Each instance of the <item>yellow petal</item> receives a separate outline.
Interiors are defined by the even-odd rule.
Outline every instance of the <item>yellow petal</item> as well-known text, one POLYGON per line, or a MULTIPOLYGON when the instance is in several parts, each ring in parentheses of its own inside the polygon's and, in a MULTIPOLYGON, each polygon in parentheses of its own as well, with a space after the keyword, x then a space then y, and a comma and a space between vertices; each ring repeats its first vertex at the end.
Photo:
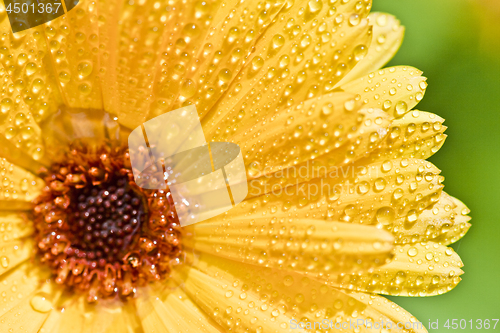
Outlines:
POLYGON ((163 332, 167 333, 188 332, 201 332, 218 333, 223 331, 217 324, 194 304, 192 300, 180 289, 168 289, 163 291, 158 288, 152 288, 148 294, 138 298, 136 303, 138 315, 142 323, 143 329, 147 332, 163 332))
POLYGON ((0 243, 0 276, 13 269, 19 264, 25 261, 31 257, 33 249, 33 241, 29 238, 22 240, 18 240, 2 243, 0 243))
POLYGON ((31 235, 34 231, 33 225, 28 221, 27 217, 22 217, 19 213, 5 212, 0 212, 0 244, 20 239, 31 235))
POLYGON ((377 312, 379 312, 385 316, 395 324, 401 323, 402 327, 408 326, 411 327, 410 332, 427 333, 427 331, 423 323, 420 322, 413 316, 408 312, 396 304, 383 297, 378 295, 355 292, 352 292, 348 295, 362 302, 375 308, 377 312))
MULTIPOLYGON (((27 104, 20 94, 20 90, 25 89, 23 80, 14 81, 9 72, 4 66, 0 64, 0 86, 1 90, 0 99, 0 133, 2 138, 0 142, 5 138, 33 159, 39 160, 43 157, 44 149, 40 129, 33 116, 27 104)), ((8 147, 0 149, 0 152, 5 153, 13 149, 8 147)), ((36 67, 34 63, 31 64, 36 67)))
MULTIPOLYGON (((135 307, 130 302, 124 303, 120 301, 112 300, 107 305, 106 303, 94 305, 85 304, 84 321, 82 327, 82 333, 118 333, 137 332, 140 328, 140 324, 138 320, 135 307)), ((60 333, 67 332, 71 332, 62 327, 60 329, 60 333)))
POLYGON ((17 147, 2 134, 0 134, 0 157, 1 157, 10 162, 29 171, 33 174, 38 174, 39 170, 44 166, 48 166, 51 164, 46 157, 44 149, 38 150, 31 156, 22 150, 17 147))
POLYGON ((2 200, 4 201, 0 201, 0 211, 6 210, 11 211, 30 211, 33 207, 31 203, 26 201, 18 200, 2 200))
POLYGON ((471 226, 471 224, 467 222, 462 222, 464 223, 459 223, 450 228, 450 230, 434 239, 432 240, 440 244, 444 245, 448 245, 456 242, 459 240, 467 233, 471 226))
POLYGON ((396 243, 400 244, 415 243, 425 241, 431 241, 446 245, 459 239, 454 235, 450 237, 449 232, 454 230, 454 226, 460 226, 459 229, 463 227, 463 233, 459 233, 463 236, 468 229, 467 225, 470 218, 468 215, 469 211, 465 205, 459 201, 442 191, 437 202, 420 213, 416 221, 411 222, 405 217, 395 219, 392 228, 396 243))
POLYGON ((154 88, 157 99, 152 106, 151 117, 187 104, 196 103, 198 112, 203 115, 208 111, 227 89, 232 80, 236 78, 250 52, 254 51, 254 46, 261 36, 287 2, 279 1, 263 3, 254 1, 250 2, 242 2, 237 0, 223 1, 214 1, 198 2, 189 6, 173 8, 177 13, 167 25, 177 29, 169 29, 165 47, 154 88))
POLYGON ((373 12, 368 16, 370 25, 373 25, 373 37, 367 54, 337 85, 339 86, 368 74, 381 68, 392 59, 400 47, 403 40, 404 32, 404 27, 400 25, 400 21, 392 15, 378 12, 373 12))
POLYGON ((217 137, 216 141, 223 141, 230 140, 240 145, 246 160, 252 163, 251 170, 256 170, 259 166, 263 171, 256 173, 266 175, 282 169, 317 157, 340 147, 354 134, 350 129, 356 128, 361 122, 362 117, 358 114, 360 103, 354 106, 353 94, 335 93, 311 99, 306 101, 298 107, 284 110, 270 115, 261 117, 259 123, 251 120, 249 124, 243 120, 233 127, 235 131, 224 137, 217 137), (326 115, 322 111, 328 107, 330 114, 326 115))
POLYGON ((83 294, 66 293, 58 299, 56 304, 58 311, 52 311, 40 330, 40 333, 65 333, 69 332, 84 333, 134 333, 140 331, 142 332, 140 323, 137 316, 133 299, 126 302, 114 299, 104 299, 96 304, 89 304, 83 294))
POLYGON ((389 130, 389 134, 376 150, 372 151, 369 157, 363 160, 363 163, 368 163, 379 160, 386 160, 402 158, 411 158, 426 159, 434 154, 441 148, 445 141, 446 137, 443 133, 447 127, 442 125, 445 120, 440 117, 431 113, 414 110, 406 114, 401 118, 393 120, 389 130))
POLYGON ((395 118, 399 118, 403 116, 422 100, 427 86, 426 78, 421 76, 422 72, 412 67, 404 66, 397 66, 379 70, 353 81, 344 84, 341 89, 347 92, 359 94, 359 99, 368 107, 378 108, 387 112, 395 118))
MULTIPOLYGON (((176 274, 176 278, 184 278, 185 282, 182 286, 195 302, 227 330, 242 332, 246 330, 268 332, 293 332, 299 329, 299 322, 321 322, 326 319, 328 324, 355 322, 359 319, 387 323, 390 319, 403 322, 408 318, 404 315, 399 315, 385 309, 380 310, 365 300, 358 300, 361 295, 335 289, 300 274, 247 265, 203 254, 199 258, 196 268, 185 268, 182 273, 176 274), (385 314, 390 312, 391 318, 385 314)), ((356 332, 355 327, 344 327, 345 331, 356 332)), ((370 331, 360 323, 359 331, 370 331)), ((410 332, 426 332, 422 330, 410 330, 410 332)), ((397 306, 387 300, 392 307, 397 306)), ((306 331, 314 331, 312 327, 306 331)), ((395 328, 395 332, 403 332, 395 328)))
POLYGON ((4 159, 0 159, 0 200, 5 201, 14 200, 30 202, 40 195, 45 182, 36 176, 20 167, 8 162, 4 159))
POLYGON ((446 293, 455 287, 461 280, 459 276, 464 272, 460 269, 463 265, 458 255, 451 248, 431 242, 401 245, 396 246, 394 259, 390 263, 375 269, 371 273, 349 274, 343 276, 317 277, 333 286, 352 290, 399 296, 431 296, 446 293))
MULTIPOLYGON (((279 188, 273 189, 268 194, 248 199, 224 214, 226 219, 249 219, 265 217, 291 219, 314 218, 318 219, 369 224, 376 224, 391 230, 395 218, 406 217, 413 223, 420 212, 427 208, 430 204, 437 202, 443 187, 442 183, 443 177, 439 176, 440 170, 430 163, 424 160, 412 159, 397 159, 373 163, 368 165, 351 165, 330 169, 325 178, 319 178, 312 181, 283 189, 279 188)), ((252 181, 248 192, 254 190, 252 181)))
MULTIPOLYGON (((208 114, 204 105, 211 106, 203 100, 211 88, 217 90, 217 86, 205 86, 190 101, 200 106, 199 112, 203 115, 207 114, 202 122, 208 138, 217 137, 218 133, 233 129, 234 121, 243 117, 255 118, 259 115, 271 114, 278 110, 300 104, 305 100, 331 91, 336 83, 357 63, 360 55, 366 52, 371 36, 371 30, 366 17, 371 4, 361 4, 353 2, 335 3, 335 9, 323 2, 302 0, 294 3, 280 14, 262 37, 258 39, 253 52, 245 60, 245 65, 228 87, 226 92, 208 114)), ((219 66, 222 70, 225 64, 219 66)))
MULTIPOLYGON (((181 43, 180 39, 186 36, 183 29, 188 23, 197 25, 198 29, 207 29, 203 20, 190 21, 195 18, 193 1, 187 4, 170 4, 166 2, 128 2, 114 2, 110 4, 103 2, 99 5, 99 12, 105 20, 99 26, 100 38, 105 41, 106 47, 101 55, 102 86, 105 110, 118 115, 120 123, 131 128, 135 128, 146 119, 151 106, 155 100, 154 86, 157 81, 161 80, 162 73, 173 73, 175 51, 171 48, 177 43, 181 43), (167 69, 167 64, 171 66, 167 69)), ((191 40, 191 46, 196 45, 198 51, 201 45, 199 40, 191 40)), ((185 58, 190 56, 189 50, 183 50, 185 58)), ((181 50, 177 49, 178 57, 181 50)))
POLYGON ((46 319, 54 308, 54 298, 57 297, 53 292, 52 284, 45 282, 39 290, 31 294, 30 296, 23 299, 15 306, 0 317, 0 321, 2 324, 2 328, 5 332, 20 333, 37 333, 46 319))
MULTIPOLYGON (((52 72, 50 62, 47 55, 48 49, 45 38, 43 36, 43 27, 41 26, 30 29, 14 35, 9 27, 2 26, 3 37, 0 44, 4 56, 0 57, 0 63, 7 69, 16 89, 14 93, 20 97, 23 101, 27 101, 27 108, 35 120, 39 122, 57 111, 58 106, 62 104, 62 97, 59 90, 59 85, 52 72)), ((2 100, 2 113, 8 105, 5 100, 2 100)))
POLYGON ((78 7, 59 18, 46 23, 43 28, 42 34, 48 45, 47 56, 52 64, 55 78, 59 84, 62 97, 65 105, 73 108, 94 109, 103 109, 102 96, 99 77, 103 73, 99 73, 99 38, 98 23, 99 15, 96 2, 89 0, 83 0, 79 2, 78 7))
POLYGON ((330 206, 330 219, 367 224, 373 224, 390 229, 394 218, 405 217, 412 223, 416 215, 438 199, 443 187, 441 183, 443 177, 439 176, 440 170, 430 163, 424 160, 412 159, 395 159, 397 160, 379 162, 364 166, 359 166, 359 173, 352 183, 348 181, 341 186, 336 188, 335 196, 330 206))
POLYGON ((304 219, 275 218, 263 218, 240 220, 231 219, 226 221, 216 220, 212 222, 200 223, 190 226, 188 231, 193 233, 193 237, 184 239, 184 245, 206 253, 214 253, 219 256, 252 264, 257 265, 307 273, 312 275, 366 270, 383 264, 391 257, 393 238, 388 232, 373 227, 320 220, 304 219))
MULTIPOLYGON (((272 308, 260 300, 257 294, 239 290, 231 285, 237 281, 226 276, 214 277, 207 274, 194 268, 188 268, 187 265, 181 273, 175 273, 176 280, 183 281, 182 286, 186 293, 195 301, 197 305, 213 318, 216 322, 226 330, 237 331, 242 331, 252 328, 257 331, 268 332, 292 332, 288 327, 289 318, 277 309, 272 308)), ((221 273, 225 271, 220 270, 221 273)))
POLYGON ((461 201, 443 192, 439 201, 431 208, 422 213, 419 218, 432 227, 426 227, 432 231, 428 239, 443 245, 448 245, 453 243, 462 238, 471 226, 468 222, 471 218, 467 215, 471 212, 461 201))
POLYGON ((2 295, 0 306, 0 316, 4 314, 20 302, 33 294, 35 290, 38 290, 40 280, 44 277, 37 267, 35 267, 32 263, 26 262, 21 264, 7 274, 0 275, 0 295, 2 295))
MULTIPOLYGON (((361 103, 356 103, 353 98, 354 94, 336 92, 325 94, 305 101, 297 106, 261 116, 258 122, 253 119, 244 117, 235 124, 230 132, 221 133, 216 140, 229 140, 243 146, 251 155, 251 147, 263 147, 263 149, 269 149, 265 143, 272 142, 275 147, 281 149, 285 146, 304 145, 305 140, 313 143, 304 153, 307 159, 320 155, 341 145, 350 133, 349 129, 361 123, 358 113, 361 103), (335 131, 339 131, 336 135, 330 135, 335 131)), ((297 161, 299 156, 295 156, 292 160, 297 161)), ((260 153, 265 155, 266 151, 260 153)))
POLYGON ((84 320, 84 304, 85 300, 81 297, 74 295, 72 301, 65 305, 58 311, 51 311, 48 317, 40 329, 40 333, 64 333, 68 332, 77 333, 82 333, 84 320))
MULTIPOLYGON (((350 127, 342 126, 322 137, 309 139, 319 143, 326 138, 340 136, 338 142, 325 154, 318 156, 314 153, 318 148, 307 154, 313 158, 299 163, 294 163, 302 160, 297 157, 289 157, 289 155, 294 156, 296 147, 292 146, 288 149, 285 145, 281 151, 273 151, 271 157, 267 155, 265 162, 254 161, 247 167, 249 178, 256 178, 249 181, 249 198, 273 192, 278 192, 283 188, 307 182, 315 178, 326 177, 333 173, 335 179, 326 181, 334 184, 339 182, 338 177, 347 177, 355 168, 351 164, 366 156, 382 142, 388 132, 387 130, 390 123, 388 115, 379 109, 364 109, 357 112, 357 125, 350 127), (274 159, 274 156, 281 156, 283 160, 274 159), (285 168, 290 162, 294 162, 292 166, 285 168), (271 170, 276 172, 270 174, 271 170), (342 134, 343 130, 347 132, 342 134)), ((305 150, 307 151, 307 144, 305 150)))

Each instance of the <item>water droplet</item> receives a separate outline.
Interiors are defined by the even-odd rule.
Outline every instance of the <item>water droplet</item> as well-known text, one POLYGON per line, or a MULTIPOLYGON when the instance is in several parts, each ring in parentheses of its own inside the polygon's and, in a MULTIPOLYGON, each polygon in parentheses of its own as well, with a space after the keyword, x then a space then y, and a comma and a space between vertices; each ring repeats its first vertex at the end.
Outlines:
POLYGON ((385 179, 383 178, 378 178, 375 182, 375 190, 377 191, 381 191, 385 189, 387 183, 385 179))
POLYGON ((399 200, 403 195, 403 193, 402 189, 398 189, 400 188, 396 189, 393 193, 393 197, 395 200, 399 200))
POLYGON ((277 34, 273 37, 272 42, 272 46, 274 50, 278 49, 283 46, 285 42, 285 38, 281 35, 279 34, 277 34))
POLYGON ((191 38, 198 36, 200 32, 200 29, 194 24, 191 23, 186 25, 185 26, 183 29, 183 33, 187 36, 191 38))
POLYGON ((289 56, 285 54, 280 57, 279 64, 281 68, 282 68, 286 67, 289 63, 290 62, 290 58, 289 56))
POLYGON ((20 126, 21 125, 27 121, 27 119, 24 113, 20 112, 16 114, 15 118, 15 122, 16 126, 20 126))
POLYGON ((417 248, 413 247, 410 247, 407 253, 408 253, 409 256, 412 257, 416 256, 418 253, 418 252, 417 248))
POLYGON ((239 37, 240 33, 238 28, 236 27, 234 27, 230 29, 228 33, 227 40, 230 43, 232 43, 239 37))
POLYGON ((70 81, 71 75, 67 72, 65 71, 61 71, 59 74, 59 78, 62 83, 68 83, 70 81))
POLYGON ((35 79, 33 83, 32 88, 33 93, 37 94, 41 90, 43 89, 44 85, 44 81, 40 79, 35 79))
POLYGON ((322 108, 322 113, 325 115, 329 115, 333 113, 334 108, 332 103, 329 103, 325 104, 322 108))
POLYGON ((264 60, 261 57, 257 56, 253 58, 251 64, 252 62, 252 68, 254 71, 258 71, 264 64, 264 60))
POLYGON ((192 80, 188 79, 182 84, 181 90, 181 94, 184 99, 187 99, 193 96, 196 92, 196 88, 195 84, 192 80))
POLYGON ((411 223, 417 222, 416 221, 418 217, 417 212, 414 210, 410 210, 407 215, 407 221, 411 223))
POLYGON ((388 161, 384 161, 382 165, 382 171, 385 172, 389 172, 392 168, 393 166, 391 161, 387 160, 388 161))
POLYGON ((376 219, 379 224, 383 226, 389 225, 393 223, 395 216, 395 212, 392 208, 388 207, 383 207, 378 209, 376 215, 376 219))
POLYGON ((405 114, 407 112, 408 108, 407 103, 403 101, 399 101, 396 105, 396 109, 395 107, 396 112, 396 116, 401 116, 405 114))
POLYGON ((81 83, 78 88, 80 93, 83 95, 87 95, 91 93, 92 89, 92 86, 88 83, 81 83))
POLYGON ((210 11, 209 2, 205 0, 201 0, 196 3, 194 7, 195 11, 195 17, 198 18, 199 18, 205 14, 206 14, 210 11))
POLYGON ((299 293, 299 295, 298 293, 295 297, 295 301, 298 303, 302 303, 305 299, 304 295, 299 293))
POLYGON ((80 79, 84 78, 88 76, 92 73, 93 67, 92 63, 87 61, 86 61, 79 63, 77 67, 77 72, 80 78, 80 79))
POLYGON ((48 295, 48 294, 40 292, 36 293, 30 301, 30 304, 35 311, 43 313, 50 312, 48 311, 52 310, 52 304, 50 300, 49 302, 48 295))
POLYGON ((36 73, 37 69, 37 65, 34 63, 28 63, 26 66, 26 74, 29 76, 35 73, 36 73))
POLYGON ((364 45, 358 45, 354 50, 354 56, 356 61, 360 61, 361 60, 365 57, 368 52, 368 48, 364 45))
POLYGON ((376 21, 377 25, 381 27, 383 27, 387 25, 388 21, 387 15, 383 14, 381 14, 377 17, 376 21))
POLYGON ((35 133, 34 129, 33 128, 29 126, 26 126, 21 129, 20 133, 23 140, 27 140, 31 138, 35 133))
POLYGON ((7 268, 9 265, 9 259, 6 257, 4 256, 0 258, 0 264, 3 268, 7 268))
POLYGON ((221 85, 227 83, 231 80, 232 74, 232 72, 228 69, 223 69, 219 72, 218 77, 221 85))
POLYGON ((21 66, 28 60, 28 56, 24 53, 20 53, 22 54, 19 54, 17 61, 19 66, 21 66))
POLYGON ((359 24, 361 20, 359 15, 357 14, 352 14, 349 18, 349 23, 351 26, 355 26, 359 24))
POLYGON ((10 111, 13 104, 12 100, 9 98, 5 98, 0 102, 1 112, 4 114, 8 113, 10 111))
POLYGON ((321 0, 310 0, 308 3, 308 8, 311 13, 315 13, 321 10, 323 5, 323 4, 321 0))
POLYGON ((294 282, 294 280, 292 276, 288 275, 284 278, 284 285, 288 287, 292 285, 294 282))
POLYGON ((308 35, 307 34, 303 36, 300 41, 300 45, 302 48, 306 48, 307 47, 311 44, 312 38, 308 35))
POLYGON ((350 111, 349 112, 354 110, 356 104, 354 99, 350 99, 352 100, 349 100, 344 103, 344 107, 346 111, 350 111))
POLYGON ((8 127, 5 131, 5 133, 4 134, 6 138, 10 140, 11 139, 17 135, 17 129, 13 127, 8 127))
POLYGON ((383 105, 383 109, 387 111, 392 105, 392 101, 388 100, 384 101, 383 105))
POLYGON ((368 182, 364 181, 359 184, 357 189, 359 194, 364 194, 368 192, 370 188, 370 186, 368 182))
POLYGON ((84 42, 86 38, 86 35, 84 33, 80 32, 78 32, 77 34, 76 32, 75 38, 77 42, 78 44, 79 42, 79 44, 84 42))
POLYGON ((44 155, 44 150, 43 146, 35 146, 32 151, 32 158, 35 160, 40 160, 44 155))

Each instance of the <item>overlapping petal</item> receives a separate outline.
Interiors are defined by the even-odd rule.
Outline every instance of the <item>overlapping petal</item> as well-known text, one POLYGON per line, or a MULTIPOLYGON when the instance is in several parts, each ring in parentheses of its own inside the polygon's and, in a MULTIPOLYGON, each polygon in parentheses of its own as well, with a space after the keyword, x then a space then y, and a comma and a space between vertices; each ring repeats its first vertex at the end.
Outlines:
POLYGON ((320 276, 316 278, 333 286, 350 290, 398 296, 429 296, 442 294, 451 290, 461 281, 460 275, 464 272, 460 269, 463 265, 459 257, 453 249, 433 242, 401 245, 396 246, 394 259, 389 263, 368 273, 350 274, 333 276, 320 276))
POLYGON ((142 324, 143 329, 147 332, 152 332, 156 331, 169 333, 184 332, 193 332, 218 333, 224 330, 206 314, 178 287, 170 285, 171 286, 163 287, 156 286, 146 290, 144 295, 140 296, 137 302, 137 312, 142 324))
POLYGON ((422 72, 412 67, 404 66, 396 66, 375 71, 351 82, 346 83, 340 87, 343 91, 350 92, 358 94, 358 98, 368 107, 378 108, 385 111, 394 118, 400 118, 415 107, 423 98, 427 85, 425 77, 421 76, 422 72))
POLYGON ((374 12, 369 14, 369 23, 373 26, 372 35, 372 42, 365 57, 336 85, 341 86, 345 83, 352 81, 381 68, 392 59, 400 47, 403 39, 404 31, 404 27, 400 25, 400 23, 398 19, 392 15, 378 12, 374 12))
POLYGON ((185 245, 199 251, 209 253, 215 253, 219 256, 256 265, 313 274, 343 273, 357 271, 368 270, 382 265, 392 259, 393 238, 388 232, 369 226, 342 223, 321 220, 305 219, 278 218, 271 215, 266 218, 261 218, 238 220, 234 219, 222 220, 206 223, 198 223, 189 228, 193 235, 192 239, 184 239, 185 245))
MULTIPOLYGON (((405 311, 395 311, 398 307, 387 300, 383 301, 388 305, 380 307, 375 306, 382 302, 381 298, 367 294, 363 295, 335 289, 306 276, 290 272, 284 272, 271 269, 246 265, 204 254, 200 257, 195 268, 186 268, 175 275, 176 279, 183 282, 182 287, 192 299, 226 330, 242 332, 247 330, 269 332, 292 332, 308 323, 328 321, 331 329, 335 330, 335 323, 348 326, 345 331, 368 332, 372 330, 366 326, 366 322, 417 322, 405 311), (357 327, 349 326, 349 322, 355 322, 360 318, 365 324, 357 327)), ((409 332, 426 332, 425 328, 411 328, 409 332)), ((390 332, 402 331, 394 325, 390 332)), ((314 331, 314 327, 310 327, 307 331, 314 331)))

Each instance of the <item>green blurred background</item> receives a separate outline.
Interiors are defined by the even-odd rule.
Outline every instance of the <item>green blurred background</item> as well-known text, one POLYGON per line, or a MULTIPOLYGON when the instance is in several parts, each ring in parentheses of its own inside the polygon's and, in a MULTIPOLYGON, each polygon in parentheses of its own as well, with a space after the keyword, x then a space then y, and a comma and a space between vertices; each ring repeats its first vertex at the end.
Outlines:
MULTIPOLYGON (((467 235, 453 246, 464 262, 462 281, 455 289, 445 295, 423 298, 391 297, 391 299, 412 313, 432 332, 451 332, 444 325, 447 319, 467 319, 467 328, 459 331, 465 332, 486 330, 470 329, 469 320, 500 318, 500 123, 500 0, 374 0, 373 11, 384 11, 397 16, 406 28, 405 40, 398 54, 388 65, 410 65, 424 71, 429 84, 425 97, 416 108, 436 113, 446 119, 448 139, 442 149, 430 159, 440 169, 445 177, 445 190, 465 203, 471 210, 472 226, 467 235), (439 319, 439 329, 428 328, 429 319, 433 322, 439 319)), ((500 321, 494 331, 500 332, 500 321)))

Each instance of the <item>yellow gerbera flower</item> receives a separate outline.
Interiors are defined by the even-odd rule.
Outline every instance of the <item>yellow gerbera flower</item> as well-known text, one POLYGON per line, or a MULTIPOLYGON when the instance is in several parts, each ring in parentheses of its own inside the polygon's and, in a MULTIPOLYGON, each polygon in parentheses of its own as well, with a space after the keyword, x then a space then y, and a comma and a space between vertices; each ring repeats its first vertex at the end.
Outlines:
POLYGON ((392 15, 370 12, 371 0, 300 0, 100 1, 84 0, 65 15, 40 26, 12 35, 4 7, 1 14, 0 71, 2 86, 0 101, 0 144, 2 183, 0 207, 0 320, 1 332, 290 332, 296 329, 362 331, 373 325, 377 330, 426 332, 411 314, 379 295, 434 296, 451 290, 460 280, 462 261, 448 245, 462 237, 470 226, 466 205, 443 192, 441 172, 426 159, 442 147, 445 137, 442 117, 413 109, 423 96, 427 85, 419 70, 405 66, 380 69, 395 54, 401 43, 404 30, 392 15), (130 131, 153 117, 186 105, 196 105, 207 141, 229 141, 241 146, 247 170, 249 193, 245 201, 226 213, 203 222, 181 228, 168 190, 144 190, 134 184, 126 141, 130 131))

